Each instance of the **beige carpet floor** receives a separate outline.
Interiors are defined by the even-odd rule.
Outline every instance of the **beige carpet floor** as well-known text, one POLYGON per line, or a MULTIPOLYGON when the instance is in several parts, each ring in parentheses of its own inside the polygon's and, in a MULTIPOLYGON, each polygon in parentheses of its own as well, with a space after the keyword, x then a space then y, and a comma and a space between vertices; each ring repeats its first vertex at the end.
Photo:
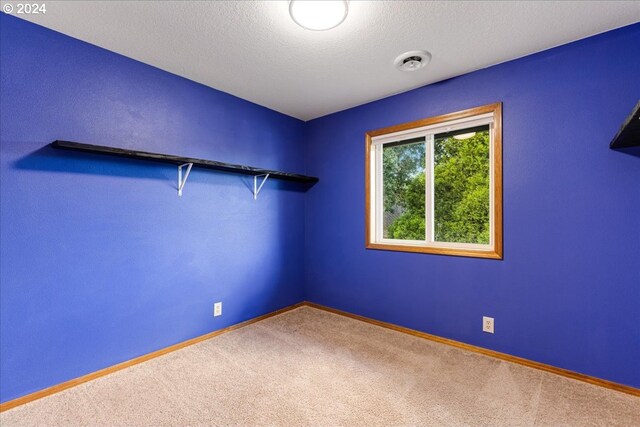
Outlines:
POLYGON ((640 398, 613 391, 400 333, 308 307, 302 307, 34 402, 3 412, 0 416, 1 426, 64 426, 87 425, 146 426, 232 426, 552 426, 640 426, 640 398))

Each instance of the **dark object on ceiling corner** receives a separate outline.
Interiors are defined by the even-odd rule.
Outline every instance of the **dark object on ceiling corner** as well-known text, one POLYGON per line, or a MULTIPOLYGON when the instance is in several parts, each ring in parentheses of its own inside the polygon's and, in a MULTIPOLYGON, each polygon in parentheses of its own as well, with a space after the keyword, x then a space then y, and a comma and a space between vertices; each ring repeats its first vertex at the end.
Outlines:
POLYGON ((610 148, 614 149, 640 146, 640 101, 638 101, 631 113, 625 120, 622 126, 610 144, 610 148))

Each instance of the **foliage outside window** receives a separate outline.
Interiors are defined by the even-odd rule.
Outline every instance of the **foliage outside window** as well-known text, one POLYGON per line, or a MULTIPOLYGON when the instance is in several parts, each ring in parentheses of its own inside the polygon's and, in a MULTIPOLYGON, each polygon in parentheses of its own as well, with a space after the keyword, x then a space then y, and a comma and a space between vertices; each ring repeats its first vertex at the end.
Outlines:
POLYGON ((367 248, 494 258, 502 258, 501 129, 501 104, 495 104, 367 133, 367 248))

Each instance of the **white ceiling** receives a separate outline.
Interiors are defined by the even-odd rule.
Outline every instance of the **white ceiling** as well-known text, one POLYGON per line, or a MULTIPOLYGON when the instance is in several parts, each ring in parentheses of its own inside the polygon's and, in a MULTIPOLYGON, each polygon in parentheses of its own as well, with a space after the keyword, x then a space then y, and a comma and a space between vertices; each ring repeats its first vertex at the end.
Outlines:
POLYGON ((26 16, 28 20, 300 119, 307 120, 579 39, 640 21, 640 1, 533 2, 469 1, 352 1, 348 17, 341 26, 325 32, 303 30, 290 19, 287 1, 213 1, 209 2, 157 1, 90 1, 46 2, 46 14, 26 16), (392 64, 396 56, 407 50, 427 49, 433 56, 431 63, 420 71, 409 73, 397 71, 392 64))

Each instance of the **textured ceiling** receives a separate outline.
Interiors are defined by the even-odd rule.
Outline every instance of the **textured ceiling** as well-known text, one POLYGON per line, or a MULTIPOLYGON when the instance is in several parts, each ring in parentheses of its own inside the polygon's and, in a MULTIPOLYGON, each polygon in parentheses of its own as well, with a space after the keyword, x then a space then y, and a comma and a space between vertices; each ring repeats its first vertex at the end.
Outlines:
POLYGON ((418 1, 351 1, 348 17, 341 26, 326 32, 307 31, 297 26, 288 16, 288 1, 216 1, 206 2, 92 1, 46 2, 47 14, 26 16, 28 20, 303 120, 307 120, 579 39, 640 21, 640 1, 535 2, 465 1, 422 2, 418 1), (412 73, 403 73, 394 69, 393 60, 404 51, 423 49, 432 53, 433 59, 427 67, 412 73))

